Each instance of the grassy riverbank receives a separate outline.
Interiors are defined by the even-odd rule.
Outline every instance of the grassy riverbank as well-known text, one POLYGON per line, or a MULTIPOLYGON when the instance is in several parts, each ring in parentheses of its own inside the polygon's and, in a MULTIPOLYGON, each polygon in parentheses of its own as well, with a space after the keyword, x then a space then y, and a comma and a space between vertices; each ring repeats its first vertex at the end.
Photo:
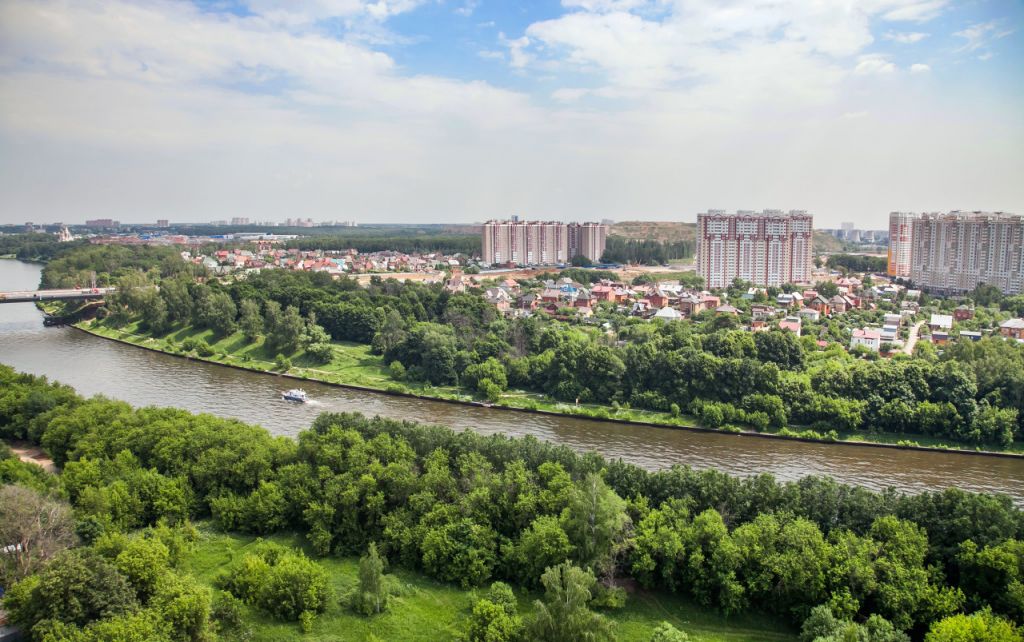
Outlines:
MULTIPOLYGON (((362 640, 455 640, 476 599, 474 592, 436 581, 420 574, 391 568, 396 594, 388 611, 371 619, 357 615, 334 600, 316 621, 310 634, 301 635, 297 623, 283 623, 269 618, 249 608, 245 608, 246 623, 253 628, 253 642, 299 639, 313 641, 362 640)), ((638 590, 629 596, 625 608, 605 613, 616 625, 616 638, 624 642, 646 642, 660 621, 669 621, 696 642, 754 642, 789 641, 797 639, 782 625, 769 617, 753 615, 725 617, 676 596, 638 590)), ((218 533, 201 524, 199 542, 184 564, 186 570, 208 586, 234 560, 244 555, 255 539, 247 536, 218 533)), ((325 558, 316 560, 328 571, 335 598, 343 596, 357 584, 358 558, 325 558)), ((524 616, 531 612, 533 600, 541 596, 517 590, 520 612, 524 616)), ((301 535, 274 535, 268 539, 290 546, 304 547, 301 535)))
MULTIPOLYGON (((252 344, 239 332, 218 338, 212 330, 188 326, 175 329, 159 337, 141 331, 137 322, 116 329, 95 320, 80 323, 77 327, 93 334, 158 351, 255 371, 278 373, 282 371, 275 363, 275 355, 265 348, 262 339, 252 344), (210 348, 207 354, 185 350, 181 345, 189 340, 202 342, 210 348)), ((456 386, 433 386, 424 382, 395 380, 379 355, 371 354, 369 345, 346 342, 332 342, 334 357, 329 364, 318 363, 301 351, 290 357, 291 367, 286 371, 289 376, 325 383, 462 403, 481 403, 456 386)), ((615 421, 639 423, 670 427, 710 429, 701 427, 697 419, 685 414, 676 416, 662 412, 588 404, 573 405, 553 400, 542 394, 519 390, 508 390, 493 406, 615 421)), ((738 426, 727 425, 715 431, 779 436, 829 442, 942 449, 951 451, 984 452, 979 448, 951 444, 942 439, 924 435, 856 432, 837 432, 832 435, 824 435, 798 426, 755 433, 738 426)), ((1024 442, 1017 441, 1010 447, 996 452, 1024 456, 1024 442)))

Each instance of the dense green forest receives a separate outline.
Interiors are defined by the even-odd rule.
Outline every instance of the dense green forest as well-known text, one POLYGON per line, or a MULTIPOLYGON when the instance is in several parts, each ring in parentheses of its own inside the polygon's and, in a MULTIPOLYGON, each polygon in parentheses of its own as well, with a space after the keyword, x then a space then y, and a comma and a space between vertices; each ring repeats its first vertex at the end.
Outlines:
POLYGON ((622 606, 626 577, 648 588, 680 593, 724 613, 768 611, 802 627, 805 642, 844 640, 1021 640, 1014 626, 1024 615, 1024 515, 1005 497, 950 490, 910 496, 867 491, 815 476, 780 484, 767 474, 745 479, 682 467, 655 472, 531 439, 491 436, 352 414, 323 414, 294 441, 236 421, 160 408, 138 409, 102 398, 82 399, 69 388, 0 366, 0 437, 41 444, 63 470, 55 480, 22 470, 30 464, 0 465, 0 482, 25 484, 0 490, 0 533, 25 535, 36 521, 12 515, 51 515, 45 543, 4 558, 2 570, 9 616, 39 641, 205 640, 220 632, 230 639, 238 599, 308 629, 330 596, 317 561, 276 545, 258 548, 222 572, 217 598, 175 567, 190 539, 189 520, 208 517, 223 529, 263 534, 299 529, 319 556, 362 554, 359 593, 347 599, 364 612, 383 608, 379 558, 462 586, 485 586, 496 580, 544 588, 546 596, 524 622, 501 606, 509 595, 499 586, 482 596, 466 624, 466 640, 614 640, 614 629, 601 613, 622 606))
POLYGON ((638 264, 653 265, 663 264, 672 260, 690 258, 694 255, 694 241, 682 241, 664 242, 653 240, 640 240, 614 236, 608 236, 606 243, 606 247, 601 260, 606 263, 638 264))
MULTIPOLYGON (((241 328, 252 341, 260 337, 285 359, 303 348, 330 360, 329 340, 370 344, 402 378, 438 385, 457 385, 493 400, 509 387, 539 392, 556 399, 693 414, 706 426, 743 425, 759 429, 792 425, 809 427, 824 435, 850 431, 924 435, 974 445, 1008 447, 1024 432, 1024 345, 993 338, 951 345, 940 355, 933 350, 891 359, 846 352, 847 330, 834 319, 806 325, 807 337, 779 330, 752 333, 741 330, 739 318, 705 312, 686 323, 657 324, 598 309, 612 331, 594 324, 564 323, 542 315, 506 320, 476 292, 451 294, 439 286, 373 278, 365 289, 350 279, 333 280, 329 275, 270 270, 235 281, 196 283, 185 264, 157 252, 139 254, 137 249, 94 247, 64 257, 44 269, 44 283, 66 282, 91 265, 103 265, 109 274, 120 274, 121 291, 108 302, 106 323, 118 326, 137 318, 156 337, 186 323, 228 334, 241 328), (823 348, 815 338, 827 338, 835 343, 823 348), (160 281, 159 292, 148 285, 160 281)), ((598 274, 574 268, 563 273, 580 279, 598 274)), ((738 286, 729 300, 749 308, 738 286)))
POLYGON ((460 253, 470 256, 479 256, 481 249, 481 239, 479 235, 453 235, 449 234, 406 236, 369 236, 344 234, 340 235, 303 237, 288 245, 304 250, 328 250, 339 251, 354 249, 364 253, 384 251, 393 251, 407 253, 423 253, 440 252, 446 254, 460 253))
POLYGON ((50 260, 59 254, 79 247, 86 243, 85 241, 74 241, 66 243, 60 243, 54 235, 42 233, 28 233, 24 234, 0 235, 0 256, 13 255, 20 260, 45 262, 50 260))
POLYGON ((827 264, 829 268, 852 272, 885 273, 888 266, 887 258, 885 257, 845 254, 835 254, 828 257, 827 264))

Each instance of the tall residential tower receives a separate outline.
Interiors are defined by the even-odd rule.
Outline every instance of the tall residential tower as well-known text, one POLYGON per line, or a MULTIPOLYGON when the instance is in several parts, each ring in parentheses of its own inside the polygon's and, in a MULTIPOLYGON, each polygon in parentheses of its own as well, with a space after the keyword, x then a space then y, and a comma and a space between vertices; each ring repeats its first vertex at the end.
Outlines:
POLYGON ((697 229, 697 271, 705 280, 708 287, 719 288, 728 286, 736 277, 759 285, 776 286, 785 283, 808 283, 811 275, 813 217, 805 211, 795 210, 785 213, 779 210, 766 210, 762 212, 740 211, 730 214, 720 209, 698 214, 697 229))
POLYGON ((519 265, 550 265, 568 263, 577 255, 581 255, 597 263, 604 252, 607 234, 607 225, 596 223, 571 223, 531 221, 522 221, 514 218, 506 221, 491 220, 484 224, 482 242, 482 263, 490 265, 514 264, 519 265))
POLYGON ((889 247, 887 272, 889 276, 898 277, 909 277, 911 266, 912 232, 912 224, 918 217, 917 213, 907 212, 891 212, 889 218, 889 247))
POLYGON ((942 294, 956 294, 970 291, 980 284, 993 285, 1009 295, 1024 293, 1024 220, 1021 216, 1000 212, 969 212, 953 211, 948 213, 925 213, 913 221, 911 236, 910 278, 918 287, 942 294))

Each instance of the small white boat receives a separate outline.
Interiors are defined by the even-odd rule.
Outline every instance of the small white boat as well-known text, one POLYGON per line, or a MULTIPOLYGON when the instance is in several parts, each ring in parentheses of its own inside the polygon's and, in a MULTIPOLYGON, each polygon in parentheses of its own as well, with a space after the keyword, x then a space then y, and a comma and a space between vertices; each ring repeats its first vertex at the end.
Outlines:
POLYGON ((282 393, 283 399, 303 403, 307 401, 307 393, 301 389, 292 389, 282 393))

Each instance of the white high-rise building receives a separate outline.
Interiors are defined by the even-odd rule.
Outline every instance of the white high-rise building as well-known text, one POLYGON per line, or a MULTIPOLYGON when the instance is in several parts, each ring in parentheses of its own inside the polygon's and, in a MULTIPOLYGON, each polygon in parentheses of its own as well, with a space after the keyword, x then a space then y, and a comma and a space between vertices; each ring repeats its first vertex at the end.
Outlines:
POLYGON ((775 286, 785 283, 808 283, 811 275, 813 217, 802 210, 792 210, 787 213, 777 210, 765 210, 760 213, 742 210, 731 214, 719 209, 698 214, 696 264, 698 274, 705 278, 706 286, 716 288, 727 287, 736 277, 758 285, 775 286))
POLYGON ((924 213, 912 222, 910 279, 919 287, 936 293, 953 294, 968 292, 980 284, 993 285, 1009 295, 1024 293, 1024 220, 1021 216, 1000 212, 969 212, 954 211, 947 213, 924 213))
POLYGON ((889 244, 887 272, 889 276, 898 277, 909 277, 911 268, 912 232, 913 221, 918 218, 918 214, 910 212, 893 212, 889 214, 889 244))
POLYGON ((605 249, 607 226, 598 223, 568 224, 559 222, 521 221, 515 218, 505 221, 492 220, 484 223, 482 235, 482 263, 490 265, 514 264, 519 265, 550 265, 567 263, 577 255, 582 255, 593 261, 599 261, 605 249))

